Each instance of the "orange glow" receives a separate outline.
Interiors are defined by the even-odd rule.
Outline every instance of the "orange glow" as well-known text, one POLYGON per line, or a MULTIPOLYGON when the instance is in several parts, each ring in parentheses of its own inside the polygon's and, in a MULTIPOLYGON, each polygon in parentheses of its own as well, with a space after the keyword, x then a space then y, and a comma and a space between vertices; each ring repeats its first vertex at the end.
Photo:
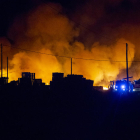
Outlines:
MULTIPOLYGON (((81 42, 76 41, 75 38, 80 34, 79 29, 75 28, 73 23, 65 16, 60 14, 59 12, 61 9, 59 5, 43 5, 32 11, 27 15, 23 18, 17 18, 12 25, 9 30, 8 35, 15 43, 11 47, 7 49, 6 53, 4 53, 4 57, 10 56, 9 65, 9 81, 16 80, 20 77, 22 72, 27 72, 36 73, 35 78, 40 79, 47 84, 52 80, 52 72, 63 72, 65 76, 71 73, 71 65, 70 58, 52 56, 52 55, 68 56, 66 57, 80 58, 100 60, 109 60, 107 61, 100 61, 77 59, 73 59, 73 74, 79 74, 83 76, 88 79, 94 80, 94 85, 100 85, 98 86, 106 85, 106 86, 110 83, 108 82, 116 79, 121 70, 125 69, 126 65, 125 61, 126 57, 125 50, 126 49, 125 44, 119 42, 127 42, 129 51, 132 55, 128 54, 129 61, 133 61, 135 51, 135 47, 132 43, 125 39, 121 38, 114 44, 109 46, 105 45, 100 45, 100 43, 96 42, 90 46, 89 45, 90 50, 81 42), (39 52, 41 53, 30 52, 25 50, 30 50, 39 52), (52 10, 51 6, 54 6, 58 10, 52 10), (17 49, 16 47, 23 49, 26 51, 17 49), (115 61, 123 61, 125 62, 113 62, 115 61), (51 55, 46 55, 42 53, 51 54, 51 55), (23 20, 21 25, 21 19, 23 20), (26 24, 26 30, 24 27, 26 24)), ((3 73, 6 73, 6 65, 4 71, 3 73)), ((130 67, 132 62, 129 62, 129 67, 130 67)), ((8 40, 5 44, 9 44, 8 40)))
MULTIPOLYGON (((125 61, 125 55, 121 52, 121 48, 119 51, 119 46, 116 43, 116 46, 112 46, 109 48, 106 46, 102 46, 94 47, 94 44, 92 50, 92 51, 85 50, 85 49, 80 46, 83 45, 77 42, 73 45, 77 45, 77 49, 72 52, 70 52, 73 57, 76 58, 84 58, 102 60, 108 60, 110 56, 113 59, 109 61, 99 61, 89 60, 77 59, 73 59, 73 74, 79 74, 84 76, 85 78, 93 80, 95 85, 101 85, 99 86, 106 85, 106 87, 109 83, 109 81, 114 80, 119 73, 120 69, 125 69, 126 62, 110 62, 113 61, 125 61), (78 52, 74 53, 77 51, 78 49, 78 52), (105 49, 108 48, 108 50, 105 49)), ((51 50, 43 48, 39 51, 40 53, 25 52, 21 52, 17 53, 13 56, 13 59, 9 61, 9 64, 11 68, 9 70, 9 82, 13 80, 18 80, 19 76, 20 78, 22 72, 27 72, 36 73, 35 77, 38 79, 42 78, 42 82, 45 82, 47 85, 52 79, 52 73, 55 72, 63 72, 65 75, 70 74, 71 70, 71 63, 70 58, 65 58, 63 57, 61 58, 49 55, 41 54, 42 53, 50 54, 54 54, 51 50)), ((7 75, 7 71, 5 68, 3 71, 5 78, 7 75)), ((134 57, 134 51, 135 50, 131 49, 131 53, 134 57)), ((124 47, 124 51, 125 50, 125 46, 120 46, 120 47, 124 47)), ((132 63, 129 63, 129 68, 131 64, 132 63)), ((60 55, 65 55, 64 53, 60 55)))
POLYGON ((103 87, 103 90, 108 90, 108 87, 103 87))

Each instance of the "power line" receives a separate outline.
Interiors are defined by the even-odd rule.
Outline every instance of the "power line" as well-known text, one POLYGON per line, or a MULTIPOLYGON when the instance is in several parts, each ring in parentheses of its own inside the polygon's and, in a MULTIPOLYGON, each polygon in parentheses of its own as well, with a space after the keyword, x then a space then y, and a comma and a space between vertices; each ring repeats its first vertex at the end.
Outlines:
MULTIPOLYGON (((125 61, 116 61, 110 60, 106 60, 100 59, 102 60, 96 59, 82 58, 73 57, 69 56, 65 56, 52 54, 49 54, 36 51, 24 49, 17 47, 14 46, 14 48, 28 52, 37 53, 47 55, 58 57, 70 58, 77 59, 85 60, 98 61, 104 61, 117 62, 127 62, 125 61)), ((130 62, 136 62, 134 63, 139 62, 140 62, 140 60, 136 61, 127 61, 130 62)), ((12 46, 6 45, 3 46, 7 46, 11 47, 12 46)), ((129 51, 129 53, 130 53, 130 52, 129 51)))
MULTIPOLYGON (((101 59, 103 60, 94 59, 82 58, 73 57, 67 56, 65 56, 57 55, 44 53, 39 52, 30 50, 24 49, 18 47, 14 47, 14 48, 25 51, 29 52, 42 54, 47 55, 58 57, 70 58, 77 59, 85 60, 98 61, 104 61, 117 62, 127 62, 125 61, 118 61, 106 60, 101 59)), ((127 61, 130 62, 140 62, 140 61, 127 61)))

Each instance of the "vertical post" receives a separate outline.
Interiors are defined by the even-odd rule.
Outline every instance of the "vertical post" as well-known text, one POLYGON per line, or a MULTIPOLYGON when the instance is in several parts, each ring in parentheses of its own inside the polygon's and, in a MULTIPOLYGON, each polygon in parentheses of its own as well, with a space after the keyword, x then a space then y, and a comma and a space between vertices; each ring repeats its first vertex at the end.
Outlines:
POLYGON ((127 91, 129 91, 129 84, 128 71, 128 44, 126 42, 126 68, 127 80, 127 91))
POLYGON ((7 58, 7 84, 8 82, 8 56, 7 58))
POLYGON ((35 78, 35 72, 34 74, 34 80, 35 78))
POLYGON ((71 76, 72 74, 72 57, 71 59, 71 76))
POLYGON ((1 46, 1 79, 3 75, 2 70, 2 43, 1 46))

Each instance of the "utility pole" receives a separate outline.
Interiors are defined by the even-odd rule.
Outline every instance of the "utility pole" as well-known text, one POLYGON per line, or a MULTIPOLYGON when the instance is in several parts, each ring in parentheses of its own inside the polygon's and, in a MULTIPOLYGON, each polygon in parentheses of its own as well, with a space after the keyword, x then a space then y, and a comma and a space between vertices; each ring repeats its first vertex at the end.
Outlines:
POLYGON ((71 59, 71 76, 72 74, 72 57, 71 59))
POLYGON ((2 70, 2 42, 1 45, 1 79, 3 75, 2 70))
POLYGON ((126 68, 127 80, 127 91, 129 91, 129 83, 128 70, 128 44, 126 42, 126 68))
POLYGON ((7 84, 8 82, 8 56, 7 58, 7 84))

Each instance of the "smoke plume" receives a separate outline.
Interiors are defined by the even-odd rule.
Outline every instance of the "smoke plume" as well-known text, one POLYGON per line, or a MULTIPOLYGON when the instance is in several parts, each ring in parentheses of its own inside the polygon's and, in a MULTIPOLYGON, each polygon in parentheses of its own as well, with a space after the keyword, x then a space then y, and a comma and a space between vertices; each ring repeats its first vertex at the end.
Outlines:
MULTIPOLYGON (((9 67, 9 81, 16 80, 21 76, 21 72, 32 72, 36 73, 36 78, 41 78, 45 83, 49 83, 52 77, 52 72, 64 72, 65 76, 70 73, 71 57, 73 58, 73 74, 80 74, 89 79, 94 80, 95 85, 106 85, 110 81, 116 79, 120 72, 124 70, 126 66, 126 54, 125 56, 126 50, 125 43, 128 43, 129 47, 128 51, 129 65, 129 69, 131 66, 134 58, 135 52, 135 46, 130 36, 126 37, 121 31, 123 25, 111 32, 110 29, 105 26, 100 26, 102 27, 97 34, 97 35, 89 31, 84 28, 89 22, 90 24, 88 25, 97 27, 97 24, 103 15, 104 8, 101 5, 101 10, 98 15, 97 9, 95 9, 97 15, 94 19, 90 19, 90 18, 83 15, 83 17, 79 17, 82 21, 80 22, 84 25, 83 29, 81 26, 77 26, 75 22, 69 19, 62 11, 62 7, 58 4, 49 3, 41 5, 33 9, 28 12, 16 17, 13 23, 10 27, 8 31, 8 39, 5 44, 8 44, 7 48, 5 52, 4 56, 10 58, 9 67), (107 31, 108 39, 111 35, 114 38, 109 42, 101 38, 102 35, 102 38, 107 31), (98 35, 100 34, 102 28, 102 34, 98 35), (65 57, 59 57, 61 56, 67 56, 65 57), (83 21, 86 23, 81 22, 83 21)), ((125 73, 122 72, 121 78, 125 78, 125 73)), ((5 65, 4 73, 6 73, 6 65, 5 65)), ((72 19, 75 19, 74 15, 72 19)))

